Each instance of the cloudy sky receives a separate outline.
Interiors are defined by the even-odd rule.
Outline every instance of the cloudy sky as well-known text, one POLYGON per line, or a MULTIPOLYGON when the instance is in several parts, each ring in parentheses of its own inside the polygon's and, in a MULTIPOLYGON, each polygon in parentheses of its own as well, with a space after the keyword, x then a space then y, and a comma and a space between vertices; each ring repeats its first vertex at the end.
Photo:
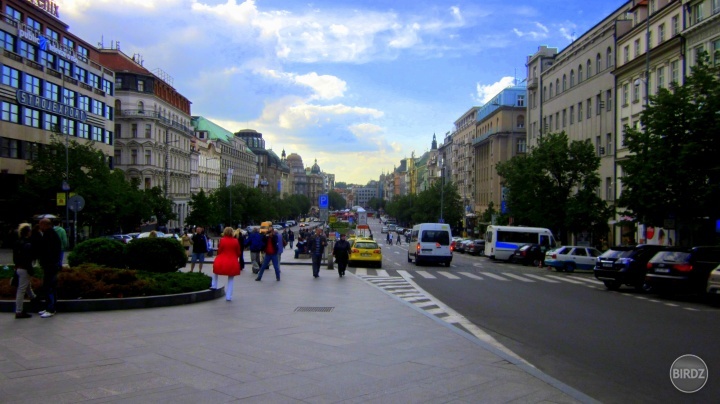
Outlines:
POLYGON ((75 34, 92 44, 118 42, 126 55, 140 54, 150 72, 159 68, 172 77, 174 87, 192 102, 192 115, 202 115, 233 132, 247 128, 258 130, 275 152, 299 153, 307 167, 316 159, 322 170, 336 174, 336 180, 363 184, 391 170, 414 151, 417 157, 429 149, 434 132, 441 142, 446 132, 453 130, 453 122, 473 106, 480 106, 503 88, 525 77, 525 59, 541 45, 562 48, 623 4, 624 0, 459 0, 455 1, 433 0, 321 0, 309 2, 286 0, 60 0, 60 17, 75 34))

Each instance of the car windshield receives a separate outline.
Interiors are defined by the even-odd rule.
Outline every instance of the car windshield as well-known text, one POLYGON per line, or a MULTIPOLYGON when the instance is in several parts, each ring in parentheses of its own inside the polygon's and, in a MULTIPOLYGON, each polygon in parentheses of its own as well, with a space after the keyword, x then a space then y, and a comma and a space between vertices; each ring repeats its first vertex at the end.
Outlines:
POLYGON ((607 251, 600 255, 600 258, 623 258, 630 257, 632 254, 633 250, 629 249, 627 250, 623 250, 611 249, 607 251))
POLYGON ((377 249, 378 247, 376 243, 366 242, 361 242, 359 241, 355 243, 354 247, 358 249, 377 249))
POLYGON ((676 251, 663 251, 656 253, 650 261, 654 263, 665 262, 685 262, 689 261, 690 256, 690 252, 676 251))

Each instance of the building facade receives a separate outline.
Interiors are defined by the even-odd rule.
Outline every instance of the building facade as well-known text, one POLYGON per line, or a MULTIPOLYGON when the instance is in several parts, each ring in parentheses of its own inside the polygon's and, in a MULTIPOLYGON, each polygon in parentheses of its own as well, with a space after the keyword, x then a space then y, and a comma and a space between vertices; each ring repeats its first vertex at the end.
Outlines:
POLYGON ((452 135, 453 141, 451 171, 452 180, 456 185, 464 206, 465 212, 472 212, 475 205, 474 195, 475 187, 473 182, 474 160, 474 156, 472 142, 477 135, 476 121, 479 107, 472 107, 454 122, 454 131, 452 135))

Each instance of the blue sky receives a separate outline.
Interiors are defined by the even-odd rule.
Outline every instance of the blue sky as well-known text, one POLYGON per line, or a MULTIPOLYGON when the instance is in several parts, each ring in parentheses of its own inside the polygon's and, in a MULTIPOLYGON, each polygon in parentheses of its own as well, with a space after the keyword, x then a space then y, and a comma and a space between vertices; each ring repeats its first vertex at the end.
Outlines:
POLYGON ((440 142, 446 132, 453 130, 453 122, 471 107, 483 104, 505 87, 525 77, 525 59, 542 44, 561 49, 620 6, 624 0, 539 0, 411 1, 341 0, 308 2, 280 0, 59 0, 61 20, 70 25, 70 31, 92 44, 118 42, 126 55, 140 54, 149 70, 161 69, 172 77, 174 87, 192 102, 192 115, 202 115, 231 131, 249 128, 262 132, 267 144, 276 152, 298 153, 307 167, 316 159, 322 170, 336 174, 337 181, 363 184, 396 167, 402 158, 428 151, 434 132, 440 142))

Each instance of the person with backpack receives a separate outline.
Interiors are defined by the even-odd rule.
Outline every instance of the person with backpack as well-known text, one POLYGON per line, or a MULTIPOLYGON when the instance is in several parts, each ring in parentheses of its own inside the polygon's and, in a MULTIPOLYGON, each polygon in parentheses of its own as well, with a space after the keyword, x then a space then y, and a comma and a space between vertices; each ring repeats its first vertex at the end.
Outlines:
POLYGON ((202 268, 206 255, 208 251, 208 242, 207 238, 204 233, 204 229, 202 227, 198 226, 195 233, 192 238, 192 245, 191 268, 190 273, 194 272, 195 263, 199 261, 199 273, 202 273, 202 268))

